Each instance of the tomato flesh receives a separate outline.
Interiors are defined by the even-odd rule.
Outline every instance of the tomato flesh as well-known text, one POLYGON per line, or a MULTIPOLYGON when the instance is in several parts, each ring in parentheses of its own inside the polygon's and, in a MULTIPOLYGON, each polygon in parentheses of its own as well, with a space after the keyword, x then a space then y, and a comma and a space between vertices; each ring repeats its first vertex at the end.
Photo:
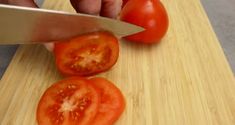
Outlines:
POLYGON ((92 75, 105 71, 109 69, 116 63, 119 53, 119 47, 117 38, 110 33, 106 32, 94 32, 96 33, 91 33, 79 36, 70 40, 69 41, 56 43, 54 51, 56 59, 56 64, 58 68, 61 73, 67 76, 85 76, 92 75))
POLYGON ((97 113, 100 102, 100 98, 98 93, 97 92, 97 91, 93 86, 89 85, 87 80, 82 78, 75 77, 73 78, 69 78, 56 83, 46 90, 39 103, 37 111, 37 120, 39 125, 87 125, 91 124, 97 113))
POLYGON ((91 49, 87 49, 87 48, 75 51, 74 50, 71 54, 72 59, 70 63, 67 65, 71 67, 69 68, 75 72, 86 72, 93 71, 98 68, 99 69, 101 69, 110 58, 110 51, 112 51, 108 48, 99 48, 98 44, 93 46, 90 46, 91 49), (82 54, 77 54, 77 53, 81 53, 82 54))
POLYGON ((124 110, 125 106, 125 102, 124 97, 119 89, 112 83, 106 79, 97 77, 98 78, 94 78, 90 79, 91 84, 97 88, 100 93, 101 98, 101 102, 96 116, 94 120, 92 125, 110 125, 114 124, 115 120, 116 122, 124 110))

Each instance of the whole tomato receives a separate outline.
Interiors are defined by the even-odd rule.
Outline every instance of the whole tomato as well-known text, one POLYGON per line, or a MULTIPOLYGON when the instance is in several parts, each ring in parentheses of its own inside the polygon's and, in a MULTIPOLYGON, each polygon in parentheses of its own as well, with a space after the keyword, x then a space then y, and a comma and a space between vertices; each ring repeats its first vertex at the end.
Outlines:
POLYGON ((168 16, 166 11, 162 3, 158 0, 129 0, 126 4, 122 10, 120 14, 120 19, 127 22, 140 26, 144 27, 146 30, 142 32, 132 35, 131 35, 124 38, 128 40, 131 41, 146 43, 156 43, 160 41, 166 33, 168 28, 168 16))

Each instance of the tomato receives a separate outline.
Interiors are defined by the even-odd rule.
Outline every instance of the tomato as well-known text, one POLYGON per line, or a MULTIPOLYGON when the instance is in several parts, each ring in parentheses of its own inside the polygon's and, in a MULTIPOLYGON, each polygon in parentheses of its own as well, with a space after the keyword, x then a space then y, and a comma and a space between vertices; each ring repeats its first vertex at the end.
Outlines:
POLYGON ((90 80, 93 86, 94 85, 99 90, 101 97, 101 103, 99 109, 98 107, 98 112, 92 125, 111 125, 116 121, 117 121, 120 116, 124 110, 125 106, 125 101, 123 96, 120 90, 111 82, 104 78, 92 78, 90 80))
POLYGON ((93 33, 85 34, 69 40, 68 41, 60 42, 56 43, 54 51, 56 60, 56 64, 58 68, 59 71, 63 74, 67 76, 86 76, 96 74, 107 70, 111 68, 116 62, 118 58, 119 52, 119 47, 118 40, 115 36, 110 33, 106 32, 95 32, 93 33))
POLYGON ((124 7, 129 0, 123 0, 122 9, 124 7))
POLYGON ((127 22, 144 27, 146 30, 142 32, 132 35, 126 37, 124 38, 128 40, 131 41, 146 43, 156 43, 160 41, 166 33, 168 28, 168 18, 167 13, 164 7, 160 1, 158 0, 130 0, 124 7, 121 12, 120 15, 120 19, 127 22))
POLYGON ((92 85, 88 84, 88 80, 83 78, 75 77, 71 77, 73 78, 69 78, 59 81, 60 82, 54 84, 46 90, 42 97, 41 97, 37 110, 37 120, 39 125, 89 125, 94 119, 97 113, 100 102, 100 98, 98 93, 97 91, 92 85))
POLYGON ((37 109, 37 121, 39 125, 111 125, 115 123, 119 118, 124 110, 125 106, 125 102, 124 97, 119 89, 111 82, 106 79, 101 77, 88 79, 79 77, 71 77, 60 81, 54 84, 45 91, 40 100, 37 109))

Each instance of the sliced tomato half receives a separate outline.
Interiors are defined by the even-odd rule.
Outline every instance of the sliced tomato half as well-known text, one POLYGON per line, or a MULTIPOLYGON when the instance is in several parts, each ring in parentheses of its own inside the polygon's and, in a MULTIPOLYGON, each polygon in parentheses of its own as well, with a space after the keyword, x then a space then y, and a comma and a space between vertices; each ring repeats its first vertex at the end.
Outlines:
POLYGON ((37 120, 39 125, 89 125, 94 122, 93 121, 97 113, 100 102, 100 98, 98 93, 97 91, 92 85, 88 84, 88 80, 83 78, 75 77, 71 77, 73 78, 68 78, 58 82, 54 84, 46 90, 39 102, 37 110, 37 120))
POLYGON ((104 31, 100 32, 96 32, 83 35, 77 37, 67 41, 61 42, 56 43, 54 51, 56 60, 56 64, 58 68, 61 73, 67 76, 84 76, 93 75, 107 70, 111 68, 116 62, 118 58, 119 52, 119 48, 118 39, 112 34, 108 32, 102 32, 104 31))
POLYGON ((117 121, 121 115, 124 110, 125 106, 125 102, 124 97, 119 89, 111 82, 104 78, 101 78, 97 77, 99 78, 94 78, 90 79, 91 84, 97 88, 98 89, 100 93, 101 101, 97 114, 93 122, 92 121, 92 125, 113 125, 115 121, 117 121))

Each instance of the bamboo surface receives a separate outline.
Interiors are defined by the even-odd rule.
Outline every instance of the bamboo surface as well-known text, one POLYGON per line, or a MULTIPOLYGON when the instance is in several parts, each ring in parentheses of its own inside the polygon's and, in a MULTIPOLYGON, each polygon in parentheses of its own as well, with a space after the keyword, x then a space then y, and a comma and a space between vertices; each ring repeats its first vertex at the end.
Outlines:
MULTIPOLYGON (((118 63, 109 71, 98 75, 103 76, 115 83, 120 88, 124 95, 127 103, 125 111, 115 125, 235 125, 235 82, 233 74, 224 55, 223 51, 199 0, 162 0, 168 12, 170 23, 168 33, 159 45, 153 45, 149 46, 132 43, 121 40, 120 43, 121 49, 118 63)), ((39 100, 45 89, 58 80, 62 79, 55 67, 53 55, 42 46, 38 45, 22 45, 19 48, 0 82, 0 125, 36 125, 36 108, 39 100)), ((74 12, 68 0, 45 0, 43 8, 74 12)))

